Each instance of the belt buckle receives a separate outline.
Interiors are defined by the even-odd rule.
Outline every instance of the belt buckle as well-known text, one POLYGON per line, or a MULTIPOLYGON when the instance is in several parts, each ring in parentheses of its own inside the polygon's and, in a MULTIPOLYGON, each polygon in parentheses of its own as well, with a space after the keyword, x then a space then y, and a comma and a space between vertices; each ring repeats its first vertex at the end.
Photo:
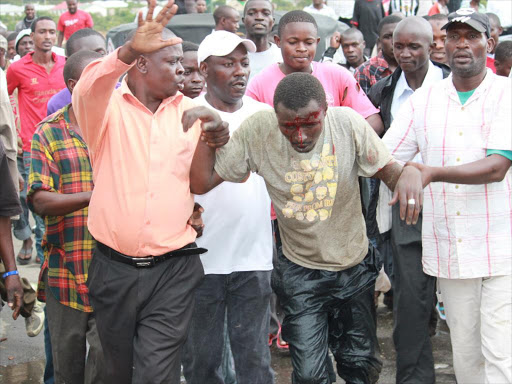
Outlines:
POLYGON ((150 268, 154 266, 155 264, 154 258, 152 257, 145 257, 143 258, 137 258, 137 260, 134 260, 134 266, 137 268, 150 268))

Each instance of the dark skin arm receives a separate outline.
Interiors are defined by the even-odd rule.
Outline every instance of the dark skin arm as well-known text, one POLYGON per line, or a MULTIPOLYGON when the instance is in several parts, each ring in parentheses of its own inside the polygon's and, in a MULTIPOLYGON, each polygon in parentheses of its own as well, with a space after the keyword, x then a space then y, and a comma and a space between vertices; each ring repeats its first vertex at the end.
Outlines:
MULTIPOLYGON (((14 251, 11 233, 11 221, 9 217, 0 217, 0 256, 7 272, 10 271, 14 271, 17 269, 15 261, 14 251)), ((10 275, 5 278, 5 284, 7 292, 7 296, 8 306, 13 310, 12 319, 17 319, 21 308, 23 295, 23 291, 19 275, 10 275)))
POLYGON ((60 32, 59 30, 58 36, 58 40, 57 45, 58 47, 62 47, 62 43, 63 43, 64 36, 63 32, 60 32))
POLYGON ((502 181, 510 168, 512 162, 503 156, 497 154, 493 154, 483 159, 458 166, 438 167, 431 167, 421 164, 410 162, 405 165, 412 165, 422 172, 423 185, 426 186, 432 182, 443 182, 461 184, 470 184, 474 185, 481 184, 485 184, 502 181))
POLYGON ((88 206, 93 192, 83 192, 72 194, 64 194, 40 190, 39 190, 34 193, 32 200, 35 212, 41 216, 63 216, 84 208, 88 206))
POLYGON ((382 180, 390 190, 394 192, 393 198, 388 205, 393 205, 400 202, 400 216, 401 220, 405 220, 408 225, 417 223, 418 217, 423 205, 423 195, 422 172, 412 166, 407 166, 403 167, 395 162, 389 163, 373 176, 382 180), (409 199, 414 199, 416 204, 408 204, 409 199))
POLYGON ((223 181, 214 170, 216 148, 220 148, 229 141, 229 127, 227 123, 222 121, 216 112, 206 107, 196 107, 185 111, 182 120, 184 131, 192 126, 197 119, 201 120, 202 133, 195 152, 191 167, 190 176, 190 188, 192 193, 200 195, 208 192, 223 181))
POLYGON ((379 113, 377 113, 367 117, 366 120, 377 134, 380 137, 382 137, 384 133, 384 125, 381 117, 379 113))

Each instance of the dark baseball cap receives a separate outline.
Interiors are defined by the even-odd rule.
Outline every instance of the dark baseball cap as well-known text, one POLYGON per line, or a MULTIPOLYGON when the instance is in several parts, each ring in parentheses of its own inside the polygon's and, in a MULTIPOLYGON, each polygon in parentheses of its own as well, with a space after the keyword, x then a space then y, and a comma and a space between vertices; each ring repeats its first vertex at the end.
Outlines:
POLYGON ((491 29, 489 20, 486 14, 481 13, 477 12, 473 9, 469 8, 462 8, 448 15, 448 23, 444 25, 441 29, 446 29, 450 26, 455 23, 464 23, 470 26, 477 31, 486 34, 487 38, 490 38, 490 33, 491 29))

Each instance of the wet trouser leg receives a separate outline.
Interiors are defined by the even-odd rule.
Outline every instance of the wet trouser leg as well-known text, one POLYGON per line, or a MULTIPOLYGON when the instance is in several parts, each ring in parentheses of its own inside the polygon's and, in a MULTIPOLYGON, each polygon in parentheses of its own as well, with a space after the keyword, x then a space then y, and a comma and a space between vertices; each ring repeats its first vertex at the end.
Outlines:
POLYGON ((424 273, 422 268, 421 217, 416 225, 409 226, 399 219, 399 208, 396 204, 393 208, 393 218, 391 236, 394 259, 394 323, 393 338, 397 355, 397 365, 396 382, 400 384, 405 383, 417 384, 418 383, 427 384, 435 382, 435 374, 432 348, 429 331, 429 323, 433 306, 435 287, 435 278, 424 273))
POLYGON ((375 310, 373 306, 373 293, 375 281, 380 267, 375 259, 375 253, 372 247, 366 258, 359 264, 347 270, 337 272, 309 269, 298 265, 288 260, 280 251, 272 278, 272 286, 281 301, 285 315, 283 326, 283 337, 289 343, 293 368, 292 384, 321 384, 330 383, 328 350, 330 346, 335 357, 339 374, 348 384, 363 383, 375 383, 378 379, 382 365, 378 357, 378 346, 375 323, 375 310))

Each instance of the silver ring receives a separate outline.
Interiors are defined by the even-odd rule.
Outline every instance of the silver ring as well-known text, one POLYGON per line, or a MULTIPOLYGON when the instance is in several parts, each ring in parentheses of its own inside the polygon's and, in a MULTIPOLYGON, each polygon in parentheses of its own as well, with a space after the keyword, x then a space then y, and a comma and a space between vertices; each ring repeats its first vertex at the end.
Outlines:
POLYGON ((407 203, 409 204, 407 205, 415 205, 416 203, 415 199, 409 199, 407 203))

